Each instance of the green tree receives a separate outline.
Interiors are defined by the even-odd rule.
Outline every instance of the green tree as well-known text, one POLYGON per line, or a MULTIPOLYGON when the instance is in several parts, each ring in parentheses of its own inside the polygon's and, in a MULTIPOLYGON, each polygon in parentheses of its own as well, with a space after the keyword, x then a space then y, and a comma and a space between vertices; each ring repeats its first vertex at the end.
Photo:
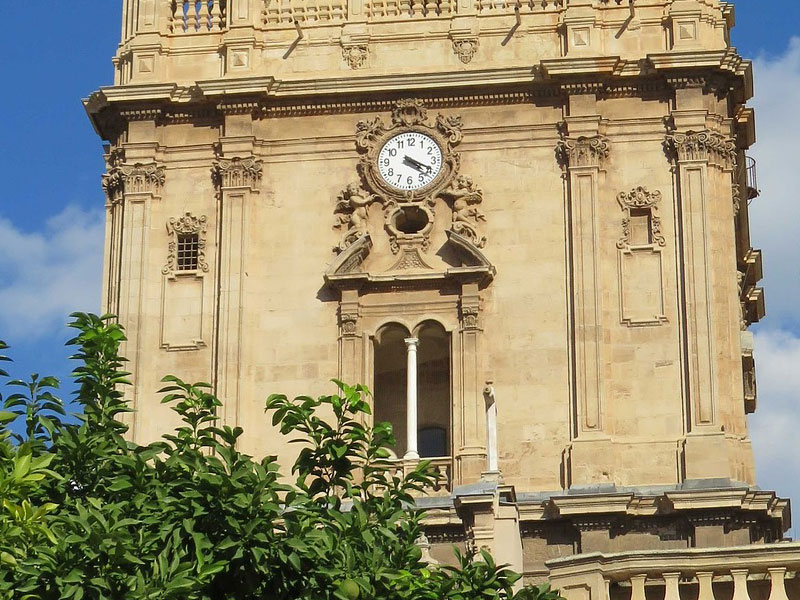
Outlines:
POLYGON ((515 594, 512 587, 520 576, 494 563, 486 552, 479 557, 458 555, 458 567, 426 565, 416 542, 422 533, 423 512, 415 509, 413 495, 433 483, 434 472, 425 461, 403 479, 391 474, 388 449, 395 442, 387 423, 366 429, 359 418, 370 410, 365 387, 335 382, 339 393, 318 398, 271 395, 265 405, 280 432, 303 446, 288 478, 283 476, 274 456, 256 460, 237 449, 243 429, 217 426, 219 403, 206 383, 187 383, 172 375, 164 378, 163 398, 181 418, 182 425, 155 443, 143 447, 127 441, 121 415, 129 410, 120 391, 128 382, 118 350, 125 333, 110 317, 76 313, 71 324, 78 332, 72 341, 80 366, 73 372, 79 386, 75 401, 83 408, 76 424, 63 420, 64 406, 54 394, 58 381, 33 375, 29 382, 11 381, 11 385, 24 391, 0 399, 0 599, 251 600, 351 600, 371 598, 390 600, 470 600, 499 598, 554 600, 559 596, 545 587, 528 587, 515 594), (24 433, 11 433, 10 424, 24 420, 24 433))

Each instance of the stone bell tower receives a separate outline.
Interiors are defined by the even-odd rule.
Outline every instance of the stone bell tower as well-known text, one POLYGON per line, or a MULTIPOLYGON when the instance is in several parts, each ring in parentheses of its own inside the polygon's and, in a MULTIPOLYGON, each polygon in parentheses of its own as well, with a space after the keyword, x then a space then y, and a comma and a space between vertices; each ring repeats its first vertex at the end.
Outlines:
POLYGON ((485 546, 533 579, 549 576, 570 599, 643 598, 645 586, 662 586, 673 599, 679 587, 696 586, 703 600, 710 589, 746 583, 782 589, 793 545, 777 544, 790 524, 789 502, 756 487, 746 415, 757 407, 750 324, 764 316, 760 252, 749 243, 748 204, 758 193, 747 149, 755 140, 751 64, 730 47, 733 3, 712 0, 123 0, 122 42, 114 59, 115 83, 92 94, 84 104, 99 135, 107 142, 107 225, 103 310, 118 314, 129 335, 124 352, 131 362, 131 436, 142 443, 160 436, 173 419, 156 394, 164 373, 211 382, 223 403, 222 422, 245 427, 244 450, 290 460, 292 451, 264 417, 263 402, 268 393, 322 394, 333 377, 367 384, 374 392, 374 418, 394 425, 398 471, 430 458, 443 481, 422 503, 428 507, 430 556, 449 561, 451 543, 485 546))

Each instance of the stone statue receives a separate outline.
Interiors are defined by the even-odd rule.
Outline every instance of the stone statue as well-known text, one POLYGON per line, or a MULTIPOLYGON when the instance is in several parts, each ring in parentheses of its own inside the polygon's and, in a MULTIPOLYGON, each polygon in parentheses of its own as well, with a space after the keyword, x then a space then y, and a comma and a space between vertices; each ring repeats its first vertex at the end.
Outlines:
POLYGON ((364 191, 357 183, 351 183, 338 195, 335 211, 337 221, 333 228, 345 230, 338 248, 339 252, 344 250, 359 238, 367 233, 368 217, 368 207, 377 197, 364 191))
POLYGON ((482 191, 474 185, 471 177, 464 175, 458 175, 449 187, 442 191, 441 195, 452 201, 452 220, 451 231, 470 239, 478 248, 482 248, 486 242, 485 236, 481 235, 478 229, 479 222, 485 222, 486 218, 477 207, 482 203, 482 191))

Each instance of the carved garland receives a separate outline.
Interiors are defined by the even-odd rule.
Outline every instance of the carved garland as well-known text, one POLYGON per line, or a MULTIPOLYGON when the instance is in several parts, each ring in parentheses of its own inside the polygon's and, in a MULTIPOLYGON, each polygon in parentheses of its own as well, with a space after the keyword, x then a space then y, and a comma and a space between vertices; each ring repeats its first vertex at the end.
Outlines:
POLYGON ((173 274, 177 269, 178 239, 180 235, 198 235, 197 256, 197 270, 206 273, 209 269, 205 256, 206 244, 207 217, 203 215, 196 217, 187 211, 183 216, 171 218, 167 224, 167 231, 170 238, 168 249, 168 255, 166 263, 162 269, 162 273, 166 275, 173 274))
POLYGON ((666 240, 661 231, 661 222, 658 213, 658 208, 662 195, 660 191, 649 192, 646 188, 640 186, 627 193, 621 193, 616 197, 625 216, 622 221, 622 235, 617 244, 617 248, 624 249, 630 245, 630 233, 631 211, 637 209, 642 209, 650 211, 650 235, 652 243, 662 247, 666 245, 666 240))

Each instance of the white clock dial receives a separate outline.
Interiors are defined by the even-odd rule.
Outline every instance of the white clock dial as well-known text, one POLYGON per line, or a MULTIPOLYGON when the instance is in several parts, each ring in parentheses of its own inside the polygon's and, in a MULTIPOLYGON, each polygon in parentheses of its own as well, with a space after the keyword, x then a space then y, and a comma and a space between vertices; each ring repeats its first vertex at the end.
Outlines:
POLYGON ((425 187, 436 178, 442 167, 442 153, 440 147, 432 137, 419 132, 410 131, 393 136, 382 147, 378 156, 378 163, 379 173, 386 183, 397 189, 411 191, 425 187))

